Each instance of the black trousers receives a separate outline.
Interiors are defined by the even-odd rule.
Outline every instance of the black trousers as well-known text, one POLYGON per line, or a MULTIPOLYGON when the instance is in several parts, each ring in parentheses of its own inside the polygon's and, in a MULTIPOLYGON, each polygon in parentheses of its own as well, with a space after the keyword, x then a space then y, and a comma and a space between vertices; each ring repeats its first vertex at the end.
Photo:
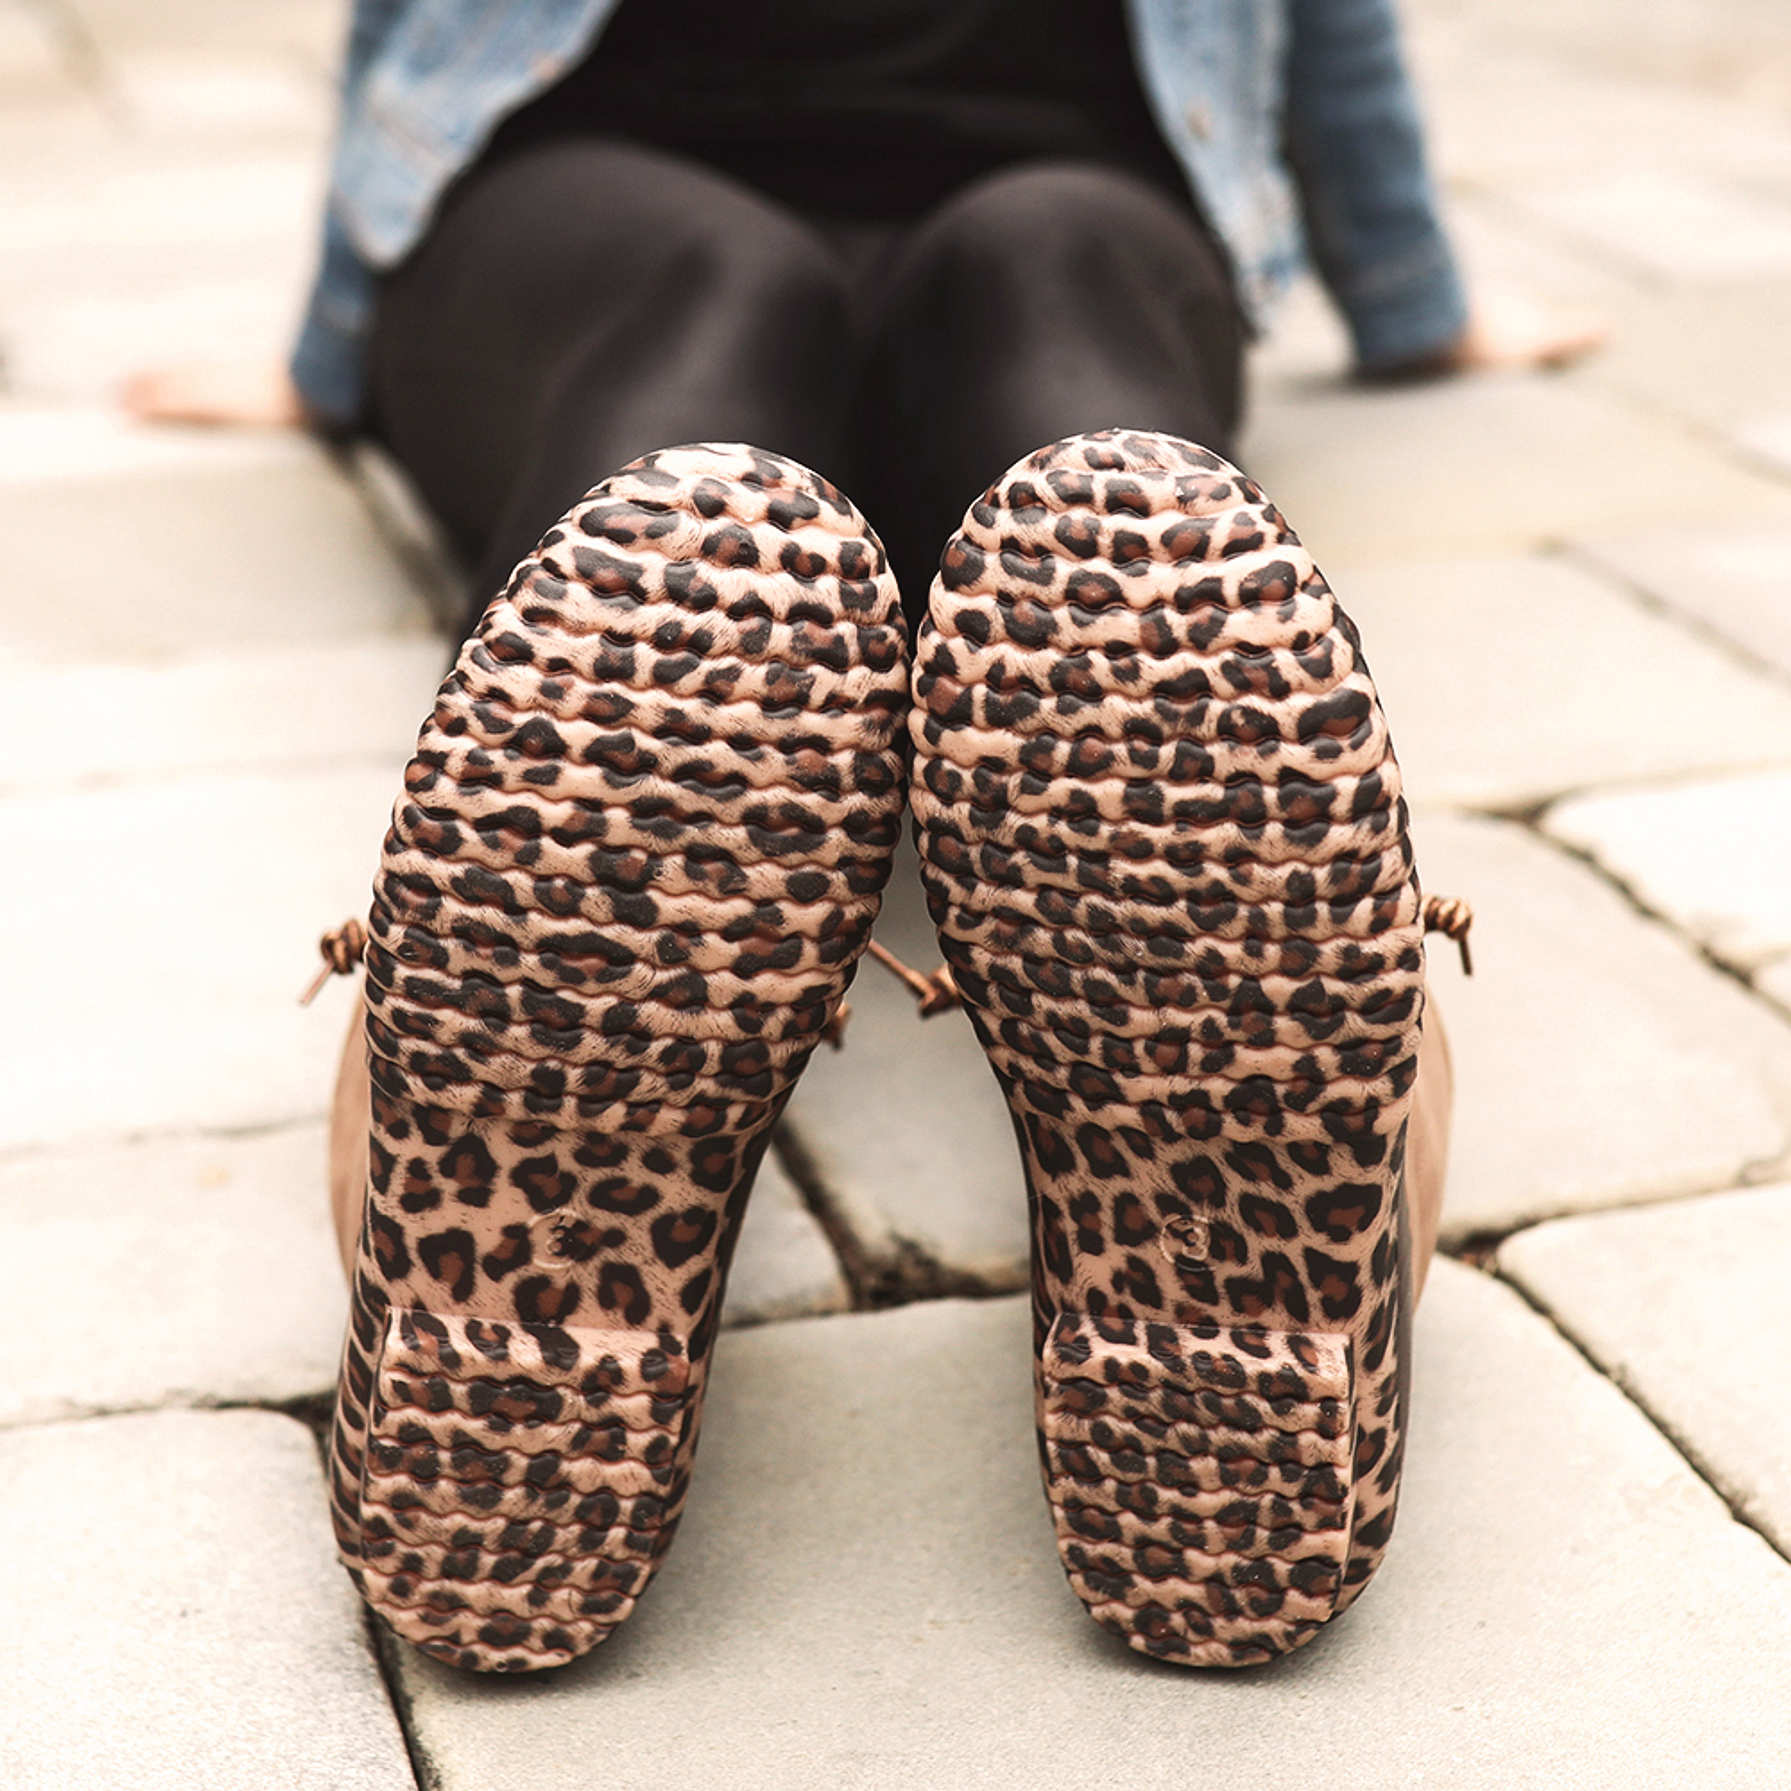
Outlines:
POLYGON ((382 282, 371 349, 374 425, 475 571, 473 619, 551 524, 592 484, 646 450, 694 440, 743 440, 799 459, 842 485, 886 542, 911 617, 921 614, 940 552, 970 502, 1016 458, 1080 429, 1120 425, 1174 432, 1228 453, 1238 417, 1242 326, 1224 256, 1191 207, 1128 172, 1082 163, 1029 162, 982 177, 911 223, 855 224, 806 219, 726 175, 666 151, 603 138, 567 137, 534 144, 475 168, 456 185, 422 244, 382 282))

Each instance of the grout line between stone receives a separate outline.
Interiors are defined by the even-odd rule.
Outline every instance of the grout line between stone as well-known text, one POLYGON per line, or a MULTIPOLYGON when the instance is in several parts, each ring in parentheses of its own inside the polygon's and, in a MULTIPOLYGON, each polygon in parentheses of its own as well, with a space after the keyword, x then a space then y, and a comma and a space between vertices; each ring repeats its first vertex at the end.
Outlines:
POLYGON ((780 1117, 774 1128, 771 1141, 771 1154, 795 1187, 805 1211, 814 1219, 833 1254, 847 1288, 851 1311, 867 1310, 866 1290, 869 1279, 867 1252, 844 1218, 837 1202, 826 1187, 811 1154, 788 1122, 780 1117))
MULTIPOLYGON (((1638 916, 1657 925, 1693 952, 1707 967, 1732 984, 1778 1025, 1791 1020, 1785 1008, 1755 987, 1745 972, 1724 960, 1670 917, 1647 902, 1631 884, 1604 865, 1588 850, 1550 834, 1542 824, 1551 809, 1577 792, 1565 792, 1534 803, 1510 808, 1502 812, 1493 808, 1444 810, 1506 821, 1525 830, 1543 847, 1577 863, 1623 900, 1638 916)), ((1626 1205, 1646 1205, 1722 1191, 1730 1187, 1756 1185, 1782 1176, 1791 1166, 1791 1138, 1787 1138, 1777 1153, 1743 1163, 1738 1179, 1716 1186, 1683 1190, 1599 1210, 1623 1210, 1626 1205)), ((1472 1261, 1471 1252, 1482 1246, 1483 1234, 1471 1234, 1450 1248, 1472 1261)), ((1502 1235, 1484 1234, 1494 1245, 1515 1230, 1550 1218, 1572 1216, 1565 1212, 1522 1221, 1502 1235)))
MULTIPOLYGON (((1546 808, 1531 822, 1525 823, 1541 842, 1582 866, 1622 898, 1639 916, 1660 926, 1682 942, 1712 970, 1742 990, 1746 996, 1776 1022, 1784 1023, 1784 1010, 1754 986, 1747 972, 1717 954, 1713 949, 1688 932, 1667 913, 1651 904, 1629 881, 1600 861, 1590 850, 1547 833, 1540 824, 1546 808)), ((1786 1160, 1787 1150, 1782 1150, 1778 1156, 1748 1165, 1743 1173, 1754 1174, 1786 1160)))
MULTIPOLYGON (((412 1701, 404 1690, 394 1654, 389 1649, 397 1644, 357 1593, 355 1601, 367 1649, 394 1715, 418 1791, 440 1791, 442 1781, 416 1731, 412 1701)), ((322 1421, 311 1425, 321 1471, 327 1521, 329 1492, 328 1425, 333 1394, 311 1401, 322 1405, 322 1421)), ((337 1563, 334 1570, 343 1571, 337 1563)))
MULTIPOLYGON (((1791 674, 1773 662, 1759 656, 1715 626, 1707 618, 1682 609, 1635 578, 1608 564, 1583 542, 1567 539, 1550 544, 1550 555, 1622 593, 1641 608, 1700 639, 1738 667, 1784 688, 1791 688, 1791 674)), ((1698 776, 1724 775, 1720 773, 1688 774, 1687 782, 1698 776)))
POLYGON ((144 1126, 134 1130, 111 1133, 87 1133, 0 1147, 0 1168, 45 1157, 91 1151, 122 1149, 135 1146, 188 1141, 207 1142, 266 1138, 322 1124, 328 1119, 327 1109, 322 1107, 304 1113, 231 1125, 190 1124, 169 1126, 144 1126))
POLYGON ((1791 1566, 1791 1547, 1780 1543, 1726 1491, 1715 1467, 1707 1462, 1694 1444, 1651 1408, 1646 1399, 1619 1374, 1607 1369, 1565 1321, 1514 1279, 1503 1272, 1495 1263, 1481 1271, 1513 1292, 1553 1330, 1601 1378, 1629 1403, 1678 1455, 1695 1477, 1713 1493, 1736 1524, 1755 1533, 1776 1556, 1791 1566))
POLYGON ((281 1400, 244 1398, 173 1397, 154 1403, 113 1405, 15 1418, 0 1418, 0 1436, 9 1431, 38 1429, 103 1420, 170 1413, 221 1414, 235 1412, 257 1412, 293 1418, 319 1438, 327 1433, 335 1393, 321 1390, 281 1400))
MULTIPOLYGON (((1782 1005, 1756 988, 1745 971, 1727 961, 1644 898, 1635 887, 1596 858, 1591 851, 1549 833, 1543 824, 1550 809, 1578 794, 1594 794, 1620 787, 1612 784, 1583 791, 1566 791, 1530 804, 1516 805, 1501 812, 1496 808, 1444 810, 1506 821, 1525 830, 1543 847, 1576 863, 1620 897, 1638 916, 1657 925, 1688 948, 1711 970, 1740 989, 1748 1000, 1779 1025, 1791 1018, 1782 1005)), ((1784 1173, 1791 1162, 1790 1137, 1776 1154, 1744 1163, 1739 1182, 1724 1185, 1756 1185, 1784 1173)), ((1715 1188, 1688 1191, 1690 1195, 1720 1191, 1715 1188)), ((1636 786, 1660 783, 1656 778, 1636 786)), ((1681 1198, 1673 1193, 1660 1199, 1681 1198)))
POLYGON ((773 1133, 773 1150, 810 1215, 815 1219, 833 1252, 848 1289, 852 1311, 873 1311, 940 1298, 987 1299, 1015 1292, 1017 1288, 944 1263, 915 1241, 893 1234, 888 1247, 879 1251, 866 1244, 857 1234, 797 1131, 781 1119, 773 1133))
POLYGON ((422 1738, 416 1719, 414 1701, 404 1687, 396 1652, 403 1644, 382 1625, 357 1595, 371 1650, 401 1734, 418 1791, 441 1791, 444 1780, 422 1738))
POLYGON ((1781 1177, 1785 1164, 1783 1156, 1744 1164, 1737 1176, 1709 1184, 1635 1196, 1592 1207, 1566 1207, 1522 1217, 1508 1224, 1482 1227, 1437 1242, 1437 1254, 1472 1267, 1485 1269, 1502 1245, 1527 1232, 1548 1224, 1581 1219, 1591 1220, 1649 1211, 1657 1208, 1684 1205, 1764 1186, 1781 1177))

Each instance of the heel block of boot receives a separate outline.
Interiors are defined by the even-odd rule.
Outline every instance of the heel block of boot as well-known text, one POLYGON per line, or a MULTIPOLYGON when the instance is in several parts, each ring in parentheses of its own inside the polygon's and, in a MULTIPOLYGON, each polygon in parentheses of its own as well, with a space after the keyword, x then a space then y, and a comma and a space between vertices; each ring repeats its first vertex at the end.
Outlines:
POLYGON ((1097 1621, 1143 1652, 1195 1666, 1252 1665, 1286 1652, 1310 1637, 1333 1611, 1343 1584, 1352 1521, 1353 1371, 1349 1338, 1337 1334, 1119 1320, 1065 1312, 1051 1326, 1039 1363, 1042 1459, 1060 1554, 1072 1585, 1097 1621))
POLYGON ((388 1313, 376 1365, 361 1498, 361 1556, 350 1564, 368 1600, 397 1632, 444 1661, 481 1670, 530 1670, 566 1662, 597 1644, 629 1614, 671 1540, 687 1489, 697 1394, 681 1340, 655 1332, 516 1324, 394 1307, 388 1313))

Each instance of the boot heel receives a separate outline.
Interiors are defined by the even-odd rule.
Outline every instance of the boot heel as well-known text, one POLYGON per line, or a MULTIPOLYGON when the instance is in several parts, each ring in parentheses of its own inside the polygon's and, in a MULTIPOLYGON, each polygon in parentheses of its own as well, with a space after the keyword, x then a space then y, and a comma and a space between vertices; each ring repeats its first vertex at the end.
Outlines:
POLYGON ((358 1574, 364 1595, 399 1634, 448 1662, 527 1670, 564 1663, 591 1648, 626 1618, 672 1539, 688 1486, 696 1405, 689 1361, 675 1338, 650 1332, 527 1326, 393 1308, 377 1360, 361 1498, 363 1538, 358 1574))
POLYGON ((1044 1473, 1060 1554, 1073 1586, 1098 1622, 1144 1652, 1194 1665, 1237 1665, 1287 1652, 1331 1615, 1342 1586, 1352 1518, 1353 1377, 1349 1339, 1337 1333, 1275 1333, 1258 1327, 1178 1326, 1060 1313, 1040 1359, 1039 1400, 1044 1473))

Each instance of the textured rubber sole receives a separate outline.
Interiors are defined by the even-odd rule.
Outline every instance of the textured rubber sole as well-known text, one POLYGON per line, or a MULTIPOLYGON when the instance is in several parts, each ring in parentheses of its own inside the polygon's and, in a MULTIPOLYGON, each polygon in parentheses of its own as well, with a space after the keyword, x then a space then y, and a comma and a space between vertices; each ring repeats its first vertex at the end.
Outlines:
POLYGON ((368 1183, 332 1445, 332 1494, 340 1553, 370 1605, 401 1635, 456 1666, 510 1672, 562 1664, 601 1642, 631 1611, 671 1541, 686 1497, 732 1245, 773 1122, 842 999, 874 920, 900 826, 907 657, 897 595, 880 546, 845 498, 807 469, 748 448, 686 448, 650 455, 589 493, 522 566, 461 653, 419 738, 376 877, 366 956, 371 1109, 368 1183))
POLYGON ((1065 1314, 1054 1322, 1041 1358, 1041 1427, 1047 1485, 1061 1558, 1075 1590, 1100 1624, 1149 1649, 1203 1665, 1250 1664, 1294 1646, 1329 1616, 1342 1587, 1350 1530, 1352 1380, 1347 1341, 1332 1334, 1276 1333, 1258 1327, 1174 1326, 1065 1314), (1268 1625, 1257 1643, 1249 1632, 1268 1625))
POLYGON ((1391 1533, 1402 1447, 1410 1302, 1402 1163, 1424 995, 1421 908, 1398 770, 1355 632, 1286 521, 1235 468, 1189 443, 1140 433, 1104 432, 1052 445, 1017 465, 972 508, 944 556, 916 653, 912 803, 930 909, 955 980, 1013 1111, 1032 1202, 1040 1452, 1065 1568, 1095 1618, 1148 1653, 1198 1666, 1253 1664, 1300 1645, 1367 1583, 1391 1533))
POLYGON ((543 1656, 573 1658, 581 1624, 612 1628, 626 1617, 670 1542, 686 1479, 682 1443, 693 1415, 688 1361, 672 1340, 638 1332, 575 1329, 522 1331, 392 1308, 378 1362, 361 1500, 360 1574, 367 1594, 399 1633, 424 1646, 456 1640, 470 1624, 487 1648, 533 1648, 543 1656))

